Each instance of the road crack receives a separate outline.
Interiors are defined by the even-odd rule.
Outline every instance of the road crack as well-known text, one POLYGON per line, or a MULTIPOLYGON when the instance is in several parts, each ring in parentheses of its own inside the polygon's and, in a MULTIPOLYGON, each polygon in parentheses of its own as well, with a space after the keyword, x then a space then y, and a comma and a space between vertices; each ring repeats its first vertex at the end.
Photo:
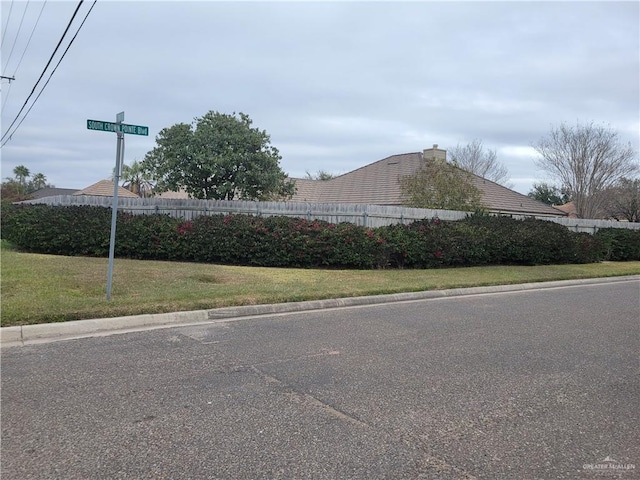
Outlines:
POLYGON ((334 417, 347 422, 353 425, 364 428, 371 428, 371 425, 346 412, 342 411, 331 405, 308 393, 298 391, 291 386, 283 382, 277 378, 263 371, 255 365, 251 365, 250 370, 271 385, 276 385, 284 389, 286 396, 292 401, 296 403, 316 408, 334 417))

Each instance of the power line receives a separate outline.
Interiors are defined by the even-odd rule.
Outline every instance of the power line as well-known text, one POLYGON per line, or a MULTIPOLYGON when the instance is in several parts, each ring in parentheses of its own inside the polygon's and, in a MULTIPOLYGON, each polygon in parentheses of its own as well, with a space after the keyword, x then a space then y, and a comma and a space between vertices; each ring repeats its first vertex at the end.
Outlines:
POLYGON ((30 0, 28 0, 26 3, 22 16, 20 21, 19 26, 8 57, 5 65, 4 69, 5 71, 9 63, 19 36, 28 7, 30 0))
POLYGON ((13 75, 14 77, 18 69, 21 64, 27 50, 29 46, 35 31, 40 19, 45 6, 47 4, 47 0, 45 0, 40 11, 30 35, 24 50, 18 63, 14 71, 13 75))
POLYGON ((11 16, 12 10, 14 3, 14 1, 12 0, 10 5, 9 12, 7 16, 7 19, 0 44, 0 49, 4 42, 5 36, 8 29, 9 21, 11 16))
MULTIPOLYGON (((45 83, 35 99, 21 120, 8 137, 0 146, 2 147, 10 140, 12 136, 17 130, 26 118, 31 110, 38 100, 46 87, 71 46, 82 28, 86 20, 91 12, 97 1, 98 0, 94 0, 94 1, 81 23, 53 70, 45 83)), ((11 125, 3 137, 7 136, 7 135, 11 125)))
POLYGON ((84 0, 80 0, 64 32, 46 65, 43 70, 40 76, 34 85, 31 92, 25 101, 23 105, 3 136, 0 139, 0 141, 4 140, 8 132, 18 119, 20 115, 25 108, 29 100, 33 95, 39 83, 53 59, 59 48, 71 25, 78 11, 84 0))
POLYGON ((3 96, 3 100, 2 105, 0 108, 0 113, 2 113, 7 103, 7 100, 9 96, 11 89, 12 83, 13 82, 9 81, 9 87, 7 91, 6 95, 3 96))
MULTIPOLYGON (((45 0, 42 5, 41 9, 39 13, 28 40, 12 76, 14 78, 20 66, 28 48, 35 32, 44 9, 45 5, 47 4, 47 0, 45 0)), ((3 97, 2 105, 0 109, 0 113, 4 112, 4 110, 11 92, 11 87, 12 83, 10 81, 8 91, 3 97)))

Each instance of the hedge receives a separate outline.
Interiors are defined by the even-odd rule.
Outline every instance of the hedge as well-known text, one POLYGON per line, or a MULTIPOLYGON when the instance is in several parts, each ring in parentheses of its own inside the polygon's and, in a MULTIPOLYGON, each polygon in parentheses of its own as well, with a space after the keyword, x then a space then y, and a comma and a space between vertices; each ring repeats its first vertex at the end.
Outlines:
MULTIPOLYGON (((381 268, 428 268, 507 264, 530 265, 596 262, 606 258, 614 260, 640 260, 640 232, 614 229, 601 230, 596 236, 573 232, 556 223, 533 219, 517 220, 507 217, 474 215, 458 221, 421 220, 408 225, 400 224, 372 229, 348 223, 331 224, 323 221, 281 217, 261 217, 246 215, 225 215, 201 216, 189 222, 164 215, 135 215, 119 212, 116 233, 116 256, 126 258, 165 260, 276 267, 311 267, 364 269, 381 268)), ((109 208, 84 206, 68 207, 18 204, 2 206, 2 237, 23 251, 67 255, 108 256, 111 213, 109 208)))
POLYGON ((604 251, 604 259, 614 261, 621 261, 640 260, 640 230, 619 229, 613 228, 606 228, 598 231, 595 236, 603 243, 604 251))

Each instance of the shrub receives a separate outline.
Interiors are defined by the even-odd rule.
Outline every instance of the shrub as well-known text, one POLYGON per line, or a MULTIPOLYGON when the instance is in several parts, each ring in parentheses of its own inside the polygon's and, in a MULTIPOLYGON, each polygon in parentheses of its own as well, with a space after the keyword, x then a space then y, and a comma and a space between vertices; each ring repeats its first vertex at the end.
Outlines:
POLYGON ((117 220, 116 233, 115 254, 120 257, 139 259, 170 260, 182 260, 186 257, 184 243, 179 240, 187 227, 183 221, 166 215, 155 214, 151 215, 134 215, 129 213, 119 212, 117 220))
POLYGON ((108 255, 110 230, 110 210, 100 207, 77 206, 59 207, 38 204, 34 205, 16 204, 2 210, 2 236, 21 249, 32 252, 66 255, 103 256, 108 255))
MULTIPOLYGON (((116 256, 140 259, 173 260, 276 267, 379 268, 430 268, 472 265, 578 263, 599 261, 604 255, 613 260, 640 260, 640 232, 615 229, 602 230, 595 236, 575 233, 556 223, 533 219, 517 220, 507 217, 474 215, 460 221, 421 220, 408 225, 394 225, 372 229, 348 223, 332 224, 323 221, 281 217, 259 217, 248 215, 225 215, 201 216, 189 222, 164 215, 135 215, 119 212, 116 234, 116 256)), ((20 249, 34 252, 70 255, 107 256, 109 245, 111 210, 103 207, 54 207, 43 205, 5 205, 2 210, 2 236, 20 249)))
POLYGON ((220 215, 195 218, 193 222, 193 230, 184 238, 188 245, 188 259, 201 262, 209 262, 277 267, 320 267, 371 268, 375 267, 380 257, 379 239, 372 230, 346 223, 334 225, 325 222, 283 217, 269 217, 265 218, 242 215, 220 215))
POLYGON ((605 259, 613 261, 621 261, 640 260, 640 230, 635 230, 610 228, 600 229, 594 236, 602 242, 602 251, 605 259))
POLYGON ((533 265, 571 263, 581 263, 599 261, 600 253, 599 240, 595 239, 590 235, 573 232, 561 225, 554 222, 531 218, 519 220, 508 217, 484 216, 471 216, 459 222, 478 227, 484 227, 489 230, 486 245, 490 249, 489 256, 491 263, 533 265))

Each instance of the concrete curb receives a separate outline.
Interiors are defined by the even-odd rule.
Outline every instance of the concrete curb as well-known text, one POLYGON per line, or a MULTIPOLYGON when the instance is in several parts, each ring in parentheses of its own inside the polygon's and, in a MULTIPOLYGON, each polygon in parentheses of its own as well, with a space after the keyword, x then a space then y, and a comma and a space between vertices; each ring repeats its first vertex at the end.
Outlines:
POLYGON ((108 334, 123 333, 130 331, 203 323, 214 323, 218 321, 264 315, 291 313, 326 309, 434 299, 470 295, 514 292, 538 289, 558 288, 627 281, 640 281, 640 275, 629 276, 594 278, 587 279, 464 288, 344 298, 273 304, 227 307, 216 309, 96 319, 32 325, 5 327, 0 328, 0 347, 22 346, 28 344, 108 334))

